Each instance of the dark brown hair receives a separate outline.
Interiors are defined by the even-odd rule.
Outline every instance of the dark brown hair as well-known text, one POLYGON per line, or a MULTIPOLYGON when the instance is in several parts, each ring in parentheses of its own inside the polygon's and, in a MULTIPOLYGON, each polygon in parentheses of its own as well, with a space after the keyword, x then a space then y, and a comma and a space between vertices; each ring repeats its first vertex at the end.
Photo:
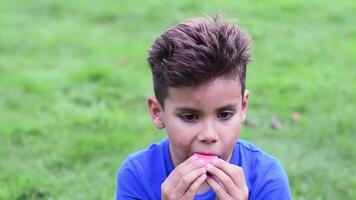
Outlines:
POLYGON ((219 77, 234 78, 238 77, 241 84, 241 93, 244 94, 245 87, 246 67, 250 59, 250 37, 245 33, 234 23, 223 20, 218 16, 213 18, 198 18, 190 19, 169 29, 160 36, 156 40, 149 50, 148 62, 152 71, 154 89, 155 95, 161 105, 164 106, 164 100, 168 95, 168 87, 194 87, 213 80, 219 77))

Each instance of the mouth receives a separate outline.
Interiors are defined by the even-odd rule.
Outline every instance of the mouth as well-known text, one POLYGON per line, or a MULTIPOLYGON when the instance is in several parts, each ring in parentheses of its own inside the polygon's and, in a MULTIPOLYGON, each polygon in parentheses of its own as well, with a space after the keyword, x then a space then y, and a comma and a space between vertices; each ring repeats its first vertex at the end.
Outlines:
POLYGON ((218 155, 214 153, 204 152, 194 152, 194 154, 197 154, 207 156, 218 156, 218 155))

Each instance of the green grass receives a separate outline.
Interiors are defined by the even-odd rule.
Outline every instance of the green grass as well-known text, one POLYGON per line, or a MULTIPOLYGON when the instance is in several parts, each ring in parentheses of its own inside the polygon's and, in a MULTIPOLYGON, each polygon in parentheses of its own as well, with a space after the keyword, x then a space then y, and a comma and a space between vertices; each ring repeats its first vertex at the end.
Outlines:
POLYGON ((228 17, 237 18, 239 23, 253 38, 253 60, 248 70, 248 87, 251 92, 248 119, 261 121, 260 127, 243 127, 241 137, 250 140, 269 153, 280 158, 289 176, 294 199, 352 199, 356 194, 356 173, 354 167, 356 163, 356 127, 355 123, 356 81, 356 27, 354 23, 356 16, 356 4, 351 0, 329 1, 293 1, 289 0, 261 1, 121 1, 35 1, 27 2, 0 0, 0 193, 0 200, 7 199, 113 199, 115 192, 116 171, 126 155, 164 137, 164 132, 156 130, 150 120, 144 98, 152 94, 150 73, 146 61, 148 47, 158 35, 170 26, 187 18, 215 13, 221 10, 228 17), (273 116, 280 116, 284 127, 276 131, 271 128, 270 121, 273 116), (290 114, 295 111, 301 112, 301 121, 295 123, 290 120, 290 114))

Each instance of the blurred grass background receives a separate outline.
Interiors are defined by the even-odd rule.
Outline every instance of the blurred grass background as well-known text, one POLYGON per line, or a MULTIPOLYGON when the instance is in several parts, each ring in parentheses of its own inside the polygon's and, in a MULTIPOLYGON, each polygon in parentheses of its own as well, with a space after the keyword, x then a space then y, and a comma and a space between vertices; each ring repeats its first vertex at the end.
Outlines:
POLYGON ((126 155, 164 137, 164 132, 156 130, 150 120, 145 101, 146 97, 152 94, 150 72, 146 62, 147 50, 157 36, 170 26, 188 18, 223 12, 227 18, 234 18, 253 38, 253 60, 248 69, 248 87, 251 92, 248 120, 258 122, 258 126, 245 126, 240 136, 255 143, 267 152, 280 158, 289 176, 294 199, 353 199, 356 195, 356 149, 355 145, 356 59, 356 3, 352 0, 338 0, 294 1, 290 0, 192 1, 127 1, 86 1, 82 0, 62 1, 48 0, 18 1, 0 0, 0 199, 114 199, 116 172, 126 155), (276 131, 270 126, 271 118, 279 117, 284 126, 276 131), (300 113, 301 119, 294 123, 290 116, 294 112, 300 113))

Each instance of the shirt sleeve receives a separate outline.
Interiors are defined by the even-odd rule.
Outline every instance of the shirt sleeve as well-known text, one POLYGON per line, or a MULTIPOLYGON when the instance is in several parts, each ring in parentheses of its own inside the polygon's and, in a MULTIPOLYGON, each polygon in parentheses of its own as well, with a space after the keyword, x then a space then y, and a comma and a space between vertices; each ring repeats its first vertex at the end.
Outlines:
POLYGON ((257 187, 257 190, 255 198, 251 198, 257 200, 292 200, 289 184, 288 178, 284 170, 282 165, 276 159, 275 163, 274 161, 266 171, 263 177, 259 183, 257 187))
POLYGON ((140 183, 140 179, 137 178, 137 174, 135 174, 135 170, 134 166, 130 161, 129 159, 126 159, 123 163, 119 170, 117 177, 117 183, 116 200, 141 200, 148 199, 147 195, 143 189, 142 183, 140 183))

